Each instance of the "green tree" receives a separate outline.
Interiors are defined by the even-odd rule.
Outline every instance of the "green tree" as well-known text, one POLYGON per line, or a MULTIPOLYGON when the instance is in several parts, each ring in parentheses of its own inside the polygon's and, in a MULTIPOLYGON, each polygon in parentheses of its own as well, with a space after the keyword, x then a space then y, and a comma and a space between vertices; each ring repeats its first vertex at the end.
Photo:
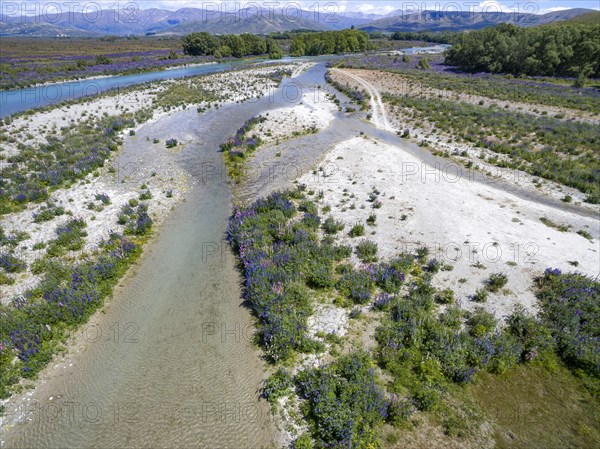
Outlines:
POLYGON ((269 38, 266 39, 266 50, 269 55, 269 58, 274 59, 279 59, 283 58, 284 54, 283 51, 277 42, 273 39, 269 37, 269 38))
POLYGON ((300 57, 305 55, 305 51, 306 51, 304 43, 304 40, 299 36, 293 39, 291 44, 290 51, 291 55, 295 57, 300 57))
POLYGON ((600 25, 574 24, 569 22, 530 28, 522 28, 509 24, 502 24, 495 27, 463 33, 456 37, 454 46, 447 51, 446 64, 457 66, 464 70, 473 72, 482 71, 497 73, 510 73, 515 75, 550 76, 577 76, 583 83, 588 76, 600 76, 600 25))
POLYGON ((198 33, 193 33, 182 38, 182 40, 184 53, 195 56, 212 55, 216 52, 219 46, 218 39, 206 32, 200 32, 198 33))

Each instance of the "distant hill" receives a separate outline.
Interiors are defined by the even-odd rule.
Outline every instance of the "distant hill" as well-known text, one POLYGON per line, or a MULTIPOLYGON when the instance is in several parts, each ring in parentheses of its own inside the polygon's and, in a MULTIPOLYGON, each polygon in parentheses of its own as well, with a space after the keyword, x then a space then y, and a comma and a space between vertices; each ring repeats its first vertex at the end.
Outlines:
POLYGON ((174 11, 152 8, 128 14, 126 10, 103 10, 93 15, 67 12, 53 15, 17 17, 0 14, 0 36, 88 36, 115 35, 119 36, 153 34, 160 35, 182 35, 197 31, 205 31, 217 34, 240 33, 266 33, 298 29, 317 30, 339 30, 354 27, 368 31, 430 31, 478 29, 504 22, 526 27, 573 19, 592 20, 594 11, 585 9, 573 9, 540 15, 504 13, 483 13, 425 11, 417 14, 406 14, 399 10, 386 16, 353 12, 330 14, 290 9, 287 16, 280 9, 270 12, 265 9, 260 13, 255 9, 249 8, 234 12, 217 12, 195 8, 184 8, 174 11))
POLYGON ((0 20, 0 37, 4 36, 7 37, 11 36, 14 37, 20 36, 29 37, 55 37, 59 36, 80 37, 88 37, 101 36, 102 34, 93 33, 83 30, 72 29, 68 27, 64 27, 48 23, 7 23, 0 20))
POLYGON ((522 13, 500 13, 496 12, 478 13, 451 11, 426 11, 411 14, 398 11, 389 16, 374 21, 359 28, 366 31, 384 31, 391 32, 400 31, 405 32, 428 31, 458 31, 472 29, 479 29, 490 26, 494 26, 500 23, 509 23, 525 27, 536 26, 571 19, 591 12, 592 10, 579 8, 553 12, 541 15, 537 15, 522 13))
POLYGON ((279 15, 272 17, 261 15, 254 16, 249 19, 240 19, 237 14, 232 14, 216 19, 205 21, 187 21, 170 28, 163 30, 162 33, 184 35, 193 32, 205 31, 214 34, 234 34, 249 33, 258 34, 276 32, 290 31, 296 29, 302 29, 320 31, 332 29, 324 24, 303 18, 291 21, 279 15))
POLYGON ((595 11, 584 14, 568 19, 567 22, 576 23, 588 24, 593 25, 600 25, 600 11, 595 11))

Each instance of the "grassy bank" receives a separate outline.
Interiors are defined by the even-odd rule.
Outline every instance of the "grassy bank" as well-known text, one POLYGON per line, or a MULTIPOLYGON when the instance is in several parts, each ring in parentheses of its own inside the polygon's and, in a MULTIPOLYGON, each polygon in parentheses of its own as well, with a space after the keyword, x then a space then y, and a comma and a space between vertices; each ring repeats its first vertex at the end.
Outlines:
MULTIPOLYGON (((479 425, 493 417, 479 391, 492 385, 500 395, 506 378, 521 372, 534 383, 537 375, 551 383, 552 373, 561 372, 562 379, 590 403, 579 408, 582 413, 597 405, 598 363, 598 324, 597 303, 600 285, 591 279, 550 270, 537 282, 542 313, 537 319, 517 308, 503 323, 480 308, 468 313, 455 305, 452 291, 436 291, 431 282, 444 266, 424 249, 386 261, 377 261, 377 246, 360 237, 361 233, 323 217, 323 195, 299 189, 276 193, 233 212, 228 229, 229 241, 238 255, 245 278, 245 296, 256 318, 260 344, 275 371, 265 384, 264 395, 274 406, 299 415, 296 430, 307 424, 308 432, 296 431, 296 447, 370 447, 379 444, 381 435, 392 434, 384 440, 391 445, 424 421, 441 430, 442 442, 477 448, 479 425), (342 328, 316 333, 308 324, 325 307, 335 308, 357 325, 375 326, 372 343, 367 345, 361 333, 345 333, 342 328), (358 237, 356 247, 340 246, 335 242, 342 231, 358 237), (359 268, 348 262, 353 251, 364 262, 359 268), (319 364, 309 362, 315 353, 319 364)), ((575 437, 590 444, 600 438, 599 432, 591 430, 597 419, 589 415, 575 437)), ((483 288, 493 292, 507 282, 501 275, 492 275, 483 288)), ((523 438, 532 440, 547 425, 543 422, 526 430, 523 438)), ((540 408, 551 407, 555 397, 537 401, 540 408)), ((500 421, 496 424, 501 433, 515 423, 500 421)), ((511 403, 500 403, 501 413, 512 413, 511 403)), ((518 385, 508 391, 517 394, 518 385)))

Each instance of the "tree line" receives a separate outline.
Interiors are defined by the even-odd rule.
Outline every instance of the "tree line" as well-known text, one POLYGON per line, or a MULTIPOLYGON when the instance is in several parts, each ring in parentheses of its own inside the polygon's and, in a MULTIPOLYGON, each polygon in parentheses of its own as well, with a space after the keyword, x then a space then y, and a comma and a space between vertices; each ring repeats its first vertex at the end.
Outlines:
POLYGON ((348 29, 350 30, 303 33, 293 36, 290 50, 291 56, 314 56, 318 55, 360 52, 366 51, 371 49, 371 45, 368 34, 360 30, 348 29))
POLYGON ((446 63, 470 72, 509 73, 515 75, 546 76, 578 76, 578 85, 583 85, 587 77, 600 77, 600 25, 570 24, 523 28, 510 24, 501 24, 496 27, 462 33, 455 38, 454 45, 447 52, 446 63))
POLYGON ((218 58, 233 57, 240 58, 246 56, 268 54, 271 59, 280 59, 284 56, 283 51, 277 42, 273 39, 269 37, 266 38, 251 34, 245 34, 237 35, 233 34, 216 36, 206 32, 196 32, 183 37, 182 41, 184 53, 195 56, 214 56, 218 58))

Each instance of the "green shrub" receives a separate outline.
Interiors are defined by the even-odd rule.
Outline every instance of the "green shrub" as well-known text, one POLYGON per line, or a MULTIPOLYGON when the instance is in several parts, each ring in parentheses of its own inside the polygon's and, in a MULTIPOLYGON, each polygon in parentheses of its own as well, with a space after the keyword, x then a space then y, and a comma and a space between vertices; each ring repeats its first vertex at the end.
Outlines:
POLYGON ((302 201, 298 207, 298 210, 312 215, 318 215, 318 208, 316 204, 311 201, 302 201))
POLYGON ((309 434, 308 433, 304 433, 294 441, 293 449, 313 449, 314 445, 312 440, 309 434))
POLYGON ((142 192, 141 192, 139 196, 139 200, 142 201, 146 201, 152 199, 152 193, 149 191, 151 190, 146 190, 142 192))
POLYGON ((415 404, 418 409, 424 411, 432 411, 436 410, 439 406, 441 402, 441 395, 439 390, 435 386, 427 384, 421 384, 413 393, 412 397, 415 404))
POLYGON ((0 253, 0 268, 4 269, 5 273, 18 273, 24 271, 28 265, 26 263, 13 254, 8 252, 0 253))
POLYGON ((2 272, 0 272, 0 285, 11 285, 16 281, 6 274, 2 272))
POLYGON ((375 262, 377 261, 377 257, 378 245, 374 242, 366 240, 356 245, 356 253, 359 259, 364 263, 375 262))
POLYGON ((349 237, 355 238, 360 237, 365 235, 365 229, 364 225, 360 224, 355 224, 351 229, 349 233, 349 237))
POLYGON ((368 272, 352 270, 343 274, 336 286, 339 292, 355 302, 359 304, 367 304, 371 298, 373 287, 373 281, 371 276, 368 272))
POLYGON ((496 329, 497 321, 493 314, 486 311, 481 307, 477 307, 470 315, 467 321, 468 328, 471 335, 478 337, 492 332, 496 329))
POLYGON ((475 294, 473 294, 471 298, 475 302, 481 303, 485 303, 487 301, 488 295, 488 291, 485 289, 481 288, 477 290, 476 290, 475 294))
POLYGON ((172 148, 176 147, 179 143, 178 143, 177 139, 168 139, 166 142, 166 148, 172 148))
POLYGON ((292 375, 287 371, 281 368, 274 373, 264 382, 263 391, 263 396, 272 404, 276 404, 278 399, 287 395, 292 392, 292 389, 294 385, 292 375))
POLYGON ((435 297, 436 301, 437 302, 441 304, 453 304, 455 301, 454 291, 450 289, 445 289, 438 292, 435 297))
POLYGON ((500 273, 494 273, 489 277, 485 283, 486 285, 486 289, 491 292, 497 292, 506 285, 508 281, 508 277, 504 274, 500 273))
POLYGON ((33 223, 40 223, 52 220, 56 217, 64 214, 66 210, 62 207, 58 207, 51 205, 53 204, 49 204, 44 208, 43 208, 37 213, 33 213, 33 223))
POLYGON ((337 221, 332 217, 328 217, 322 224, 322 228, 325 233, 329 235, 333 235, 336 234, 344 229, 345 225, 341 222, 337 221))
POLYGON ((309 274, 307 276, 307 280, 310 285, 315 288, 321 289, 325 289, 330 288, 334 286, 336 282, 334 275, 333 266, 331 261, 320 261, 312 264, 309 274))
POLYGON ((388 404, 381 389, 376 384, 376 379, 369 356, 363 352, 354 352, 324 367, 302 371, 297 375, 296 380, 300 394, 307 399, 307 417, 312 423, 313 435, 319 447, 353 447, 360 448, 375 447, 377 443, 377 431, 387 415, 388 404))
POLYGON ((67 251, 75 251, 83 249, 84 239, 87 235, 87 234, 84 230, 87 225, 83 219, 73 219, 62 225, 58 226, 55 231, 57 238, 49 242, 48 243, 47 256, 54 257, 62 255, 67 251))
MULTIPOLYGON (((557 269, 547 269, 544 275, 537 282, 539 289, 537 293, 541 308, 541 321, 550 331, 556 342, 558 354, 571 369, 578 370, 582 377, 589 376, 589 385, 600 390, 600 352, 598 348, 598 339, 600 335, 600 316, 599 312, 600 284, 596 279, 589 278, 580 274, 563 273, 557 269)), ((538 335, 541 331, 537 331, 534 335, 538 335)))
POLYGON ((518 307, 507 319, 507 327, 511 334, 523 345, 522 361, 529 361, 541 356, 554 349, 554 342, 550 330, 537 319, 528 315, 522 307, 518 307))

